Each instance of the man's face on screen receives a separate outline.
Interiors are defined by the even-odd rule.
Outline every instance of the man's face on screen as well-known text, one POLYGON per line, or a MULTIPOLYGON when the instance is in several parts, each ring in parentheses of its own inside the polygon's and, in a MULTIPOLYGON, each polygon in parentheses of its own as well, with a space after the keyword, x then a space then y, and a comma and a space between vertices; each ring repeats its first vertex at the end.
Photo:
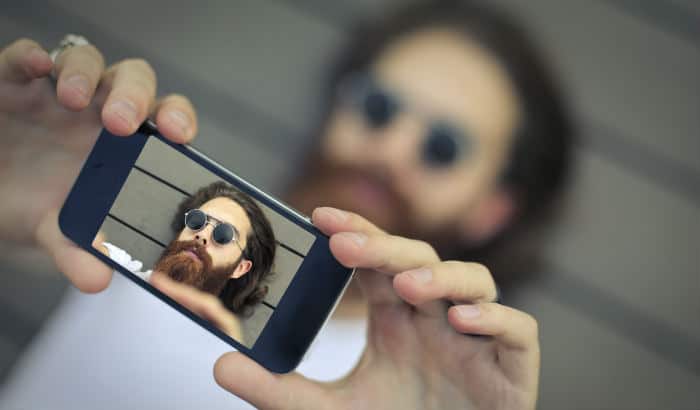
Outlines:
POLYGON ((321 164, 309 185, 326 204, 356 211, 386 229, 396 233, 427 238, 439 236, 469 222, 464 217, 498 188, 498 177, 504 166, 519 113, 518 103, 507 73, 493 56, 463 35, 444 29, 432 29, 404 36, 387 47, 369 69, 369 88, 387 94, 399 101, 398 107, 389 118, 372 118, 366 105, 368 92, 340 87, 338 102, 326 125, 321 145, 321 164), (444 122, 449 126, 451 141, 457 144, 456 156, 452 158, 443 151, 445 139, 428 149, 431 132, 444 122))
POLYGON ((237 278, 246 274, 252 266, 252 262, 243 258, 241 248, 245 249, 247 236, 251 229, 250 222, 244 210, 233 200, 223 197, 219 197, 204 203, 199 209, 219 221, 233 225, 239 233, 238 243, 240 247, 233 241, 226 244, 220 244, 213 240, 212 235, 214 226, 207 224, 202 230, 194 231, 186 227, 182 230, 177 238, 165 249, 154 270, 161 271, 177 281, 191 285, 199 289, 218 295, 228 280, 232 278, 237 278))

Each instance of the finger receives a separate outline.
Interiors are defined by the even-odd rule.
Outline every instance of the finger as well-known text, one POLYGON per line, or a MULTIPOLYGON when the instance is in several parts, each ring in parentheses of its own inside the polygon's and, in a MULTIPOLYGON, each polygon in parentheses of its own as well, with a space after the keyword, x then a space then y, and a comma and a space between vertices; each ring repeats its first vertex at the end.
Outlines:
POLYGON ((52 257, 57 267, 79 290, 89 293, 99 292, 109 285, 112 275, 112 269, 91 254, 80 248, 62 234, 58 226, 58 210, 48 213, 39 223, 36 234, 38 242, 52 257))
POLYGON ((214 368, 214 376, 216 381, 221 387, 246 401, 255 407, 263 410, 278 409, 292 410, 297 409, 316 409, 335 408, 327 400, 328 393, 323 390, 320 384, 311 381, 298 374, 294 373, 283 375, 272 373, 239 352, 232 352, 223 355, 217 361, 214 368))
POLYGON ((496 300, 496 286, 491 274, 487 268, 481 264, 455 261, 448 261, 404 272, 395 276, 393 280, 393 286, 399 296, 408 303, 417 307, 426 314, 444 315, 444 300, 448 300, 454 303, 475 303, 490 302, 496 300))
POLYGON ((197 115, 191 102, 186 97, 176 94, 172 94, 161 99, 157 104, 155 110, 155 118, 158 129, 165 137, 177 143, 188 143, 193 139, 197 132, 197 115))
POLYGON ((341 210, 336 208, 326 207, 318 207, 312 213, 312 223, 328 236, 341 232, 359 232, 367 235, 372 234, 378 234, 384 232, 366 219, 354 213, 341 210))
POLYGON ((0 81, 8 81, 16 83, 25 83, 37 78, 47 76, 51 71, 53 67, 53 63, 48 54, 39 44, 32 40, 26 39, 21 39, 12 43, 0 52, 0 81))
POLYGON ((148 63, 140 59, 129 59, 121 62, 109 68, 106 72, 102 80, 110 90, 102 111, 102 120, 107 130, 116 135, 125 136, 132 135, 146 118, 151 108, 155 104, 156 86, 156 74, 148 63))
POLYGON ((448 311, 448 321, 457 332, 468 334, 492 336, 497 343, 497 359, 507 374, 521 381, 536 380, 536 373, 539 366, 540 355, 538 337, 538 326, 536 320, 527 313, 496 303, 484 303, 480 304, 452 306, 448 311))
POLYGON ((346 267, 370 269, 392 275, 408 270, 418 268, 439 262, 439 257, 433 248, 425 242, 381 233, 368 235, 357 232, 342 232, 332 235, 329 242, 331 251, 338 261, 346 267))
POLYGON ((59 103, 71 110, 78 111, 87 107, 92 99, 104 70, 104 59, 101 53, 92 45, 81 45, 68 48, 58 54, 55 64, 55 70, 57 78, 57 96, 59 103))

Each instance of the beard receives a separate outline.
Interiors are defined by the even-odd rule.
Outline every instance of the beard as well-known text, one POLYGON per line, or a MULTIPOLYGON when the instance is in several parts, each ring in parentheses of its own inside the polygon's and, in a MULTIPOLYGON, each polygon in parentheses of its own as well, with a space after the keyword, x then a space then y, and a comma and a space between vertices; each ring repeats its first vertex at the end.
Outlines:
POLYGON ((219 296, 229 279, 231 274, 239 264, 241 258, 229 265, 221 267, 213 267, 212 260, 205 247, 196 241, 180 241, 176 240, 171 242, 161 255, 154 268, 155 271, 162 272, 175 281, 192 286, 202 291, 219 296))
POLYGON ((465 245, 459 234, 456 224, 452 223, 435 226, 421 226, 408 198, 405 194, 396 189, 396 185, 389 174, 378 167, 362 167, 355 165, 341 164, 323 157, 320 153, 316 152, 308 158, 306 170, 291 185, 286 196, 290 204, 308 215, 316 206, 329 206, 353 212, 361 215, 380 228, 392 234, 427 241, 437 248, 451 251, 465 245))
POLYGON ((381 228, 392 233, 415 237, 415 227, 410 223, 413 219, 408 200, 395 189, 390 177, 378 169, 373 169, 338 163, 326 159, 316 153, 309 158, 305 172, 291 186, 286 197, 293 206, 308 214, 317 206, 329 206, 357 213, 381 228))

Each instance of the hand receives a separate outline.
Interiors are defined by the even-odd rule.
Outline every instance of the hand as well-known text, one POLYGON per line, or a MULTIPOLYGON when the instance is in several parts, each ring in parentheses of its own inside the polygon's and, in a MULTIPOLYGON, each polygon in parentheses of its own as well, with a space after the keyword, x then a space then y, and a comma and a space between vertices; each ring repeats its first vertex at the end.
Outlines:
POLYGON ((149 282, 155 287, 168 296, 200 317, 210 322, 220 330, 243 344, 242 334, 240 326, 240 322, 236 316, 224 306, 220 299, 213 295, 199 290, 191 286, 174 281, 164 274, 159 272, 154 272, 151 277, 149 282))
POLYGON ((318 208, 313 213, 313 223, 330 237, 331 251, 344 266, 359 268, 356 279, 369 304, 368 344, 358 366, 343 379, 330 383, 315 382, 296 374, 280 375, 271 373, 240 353, 229 353, 221 357, 215 365, 215 378, 221 386, 261 409, 465 409, 533 409, 536 403, 539 371, 539 349, 536 320, 524 313, 492 302, 496 296, 495 285, 487 269, 477 264, 452 261, 440 261, 433 248, 423 242, 389 235, 359 216, 329 208, 318 208))
POLYGON ((22 39, 15 42, 0 52, 0 129, 3 135, 0 141, 0 216, 0 239, 23 244, 42 246, 52 257, 58 268, 82 291, 95 292, 107 287, 111 277, 111 269, 64 237, 58 227, 57 218, 60 207, 103 126, 115 135, 127 136, 134 132, 150 113, 163 135, 175 142, 189 142, 194 136, 197 128, 196 115, 189 100, 173 94, 156 102, 156 76, 148 63, 137 59, 124 60, 106 69, 101 53, 92 45, 71 47, 59 53, 55 66, 44 49, 31 40, 22 39), (53 69, 58 80, 55 87, 49 75, 53 69))

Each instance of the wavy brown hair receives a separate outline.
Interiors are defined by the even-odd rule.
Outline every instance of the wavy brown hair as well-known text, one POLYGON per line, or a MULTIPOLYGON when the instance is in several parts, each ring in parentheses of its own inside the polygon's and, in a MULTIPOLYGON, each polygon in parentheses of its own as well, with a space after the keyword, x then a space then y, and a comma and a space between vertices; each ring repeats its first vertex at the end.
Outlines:
POLYGON ((201 188, 195 193, 181 202, 171 224, 172 228, 176 235, 184 229, 184 214, 189 210, 198 208, 210 200, 221 197, 231 199, 243 208, 250 222, 252 228, 247 237, 247 244, 243 252, 242 257, 252 262, 252 269, 240 278, 230 278, 219 295, 221 302, 232 312, 245 316, 251 316, 254 307, 262 301, 268 292, 268 283, 272 274, 272 270, 276 251, 276 240, 270 223, 256 202, 249 196, 223 181, 218 181, 201 188))

